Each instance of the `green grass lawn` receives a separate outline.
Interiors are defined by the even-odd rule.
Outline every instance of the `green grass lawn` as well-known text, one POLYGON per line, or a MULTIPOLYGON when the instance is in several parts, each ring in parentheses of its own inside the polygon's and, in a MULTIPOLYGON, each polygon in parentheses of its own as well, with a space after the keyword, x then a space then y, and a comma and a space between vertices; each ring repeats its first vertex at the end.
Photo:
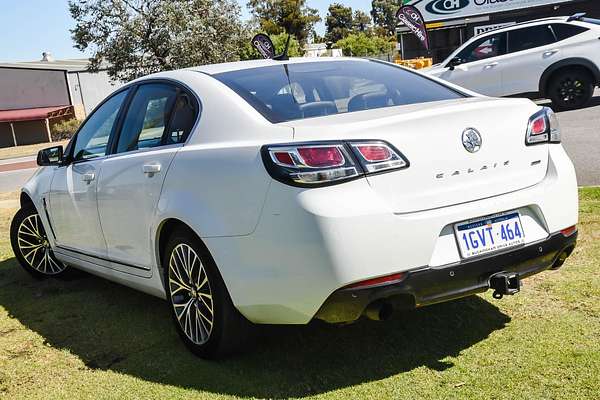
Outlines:
POLYGON ((9 246, 7 227, 15 209, 0 209, 0 398, 91 398, 139 399, 144 398, 234 398, 238 397, 279 398, 287 397, 425 399, 475 398, 496 399, 598 399, 600 395, 600 188, 581 189, 580 240, 577 249, 560 271, 548 271, 525 281, 520 295, 495 301, 489 293, 397 315, 386 323, 366 321, 343 327, 315 323, 298 327, 267 327, 255 349, 223 362, 207 362, 194 357, 181 344, 172 326, 166 304, 160 300, 82 273, 67 280, 34 281, 17 266, 9 246))

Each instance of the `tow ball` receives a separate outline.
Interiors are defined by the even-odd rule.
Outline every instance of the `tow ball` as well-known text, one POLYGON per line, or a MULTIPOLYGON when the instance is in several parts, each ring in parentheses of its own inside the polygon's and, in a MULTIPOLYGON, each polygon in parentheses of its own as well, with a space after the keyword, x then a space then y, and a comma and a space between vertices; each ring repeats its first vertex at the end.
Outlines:
POLYGON ((498 299, 502 299, 504 295, 514 295, 520 291, 521 284, 519 276, 517 273, 500 272, 491 276, 489 282, 490 288, 494 290, 493 294, 493 298, 498 299))

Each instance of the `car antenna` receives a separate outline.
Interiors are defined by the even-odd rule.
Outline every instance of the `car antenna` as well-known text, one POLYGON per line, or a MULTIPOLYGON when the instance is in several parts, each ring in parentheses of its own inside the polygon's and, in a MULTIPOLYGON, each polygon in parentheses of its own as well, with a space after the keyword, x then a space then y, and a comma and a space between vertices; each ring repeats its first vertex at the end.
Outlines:
POLYGON ((286 42, 285 47, 282 53, 273 57, 273 60, 281 61, 285 61, 289 60, 288 52, 291 36, 288 32, 288 36, 286 42))

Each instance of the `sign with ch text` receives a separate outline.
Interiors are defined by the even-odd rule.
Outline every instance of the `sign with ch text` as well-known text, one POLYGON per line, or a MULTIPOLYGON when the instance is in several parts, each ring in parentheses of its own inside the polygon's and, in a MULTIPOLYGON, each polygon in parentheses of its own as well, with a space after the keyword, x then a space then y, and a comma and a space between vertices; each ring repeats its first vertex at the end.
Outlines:
POLYGON ((573 2, 575 0, 411 0, 402 3, 416 7, 422 14, 426 22, 445 20, 502 12, 511 10, 573 2))

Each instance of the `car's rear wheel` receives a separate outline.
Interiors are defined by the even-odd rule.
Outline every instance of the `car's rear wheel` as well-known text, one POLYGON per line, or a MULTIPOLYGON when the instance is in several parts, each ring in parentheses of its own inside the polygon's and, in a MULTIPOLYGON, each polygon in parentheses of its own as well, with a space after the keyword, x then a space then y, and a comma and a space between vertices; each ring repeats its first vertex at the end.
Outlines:
POLYGON ((251 327, 249 322, 241 315, 233 305, 224 283, 211 256, 200 240, 192 233, 186 229, 178 229, 171 236, 166 246, 163 259, 167 296, 175 325, 180 337, 191 351, 202 358, 213 359, 227 355, 241 348, 248 340, 251 327))
POLYGON ((22 208, 17 212, 12 220, 10 234, 12 248, 15 255, 21 266, 34 277, 39 279, 63 275, 67 269, 66 265, 57 260, 52 250, 45 230, 39 215, 33 206, 27 206, 22 208))
POLYGON ((572 110, 582 108, 586 106, 593 96, 594 86, 593 80, 590 74, 586 71, 579 68, 563 70, 557 73, 552 77, 548 87, 548 94, 554 105, 557 110, 572 110))

